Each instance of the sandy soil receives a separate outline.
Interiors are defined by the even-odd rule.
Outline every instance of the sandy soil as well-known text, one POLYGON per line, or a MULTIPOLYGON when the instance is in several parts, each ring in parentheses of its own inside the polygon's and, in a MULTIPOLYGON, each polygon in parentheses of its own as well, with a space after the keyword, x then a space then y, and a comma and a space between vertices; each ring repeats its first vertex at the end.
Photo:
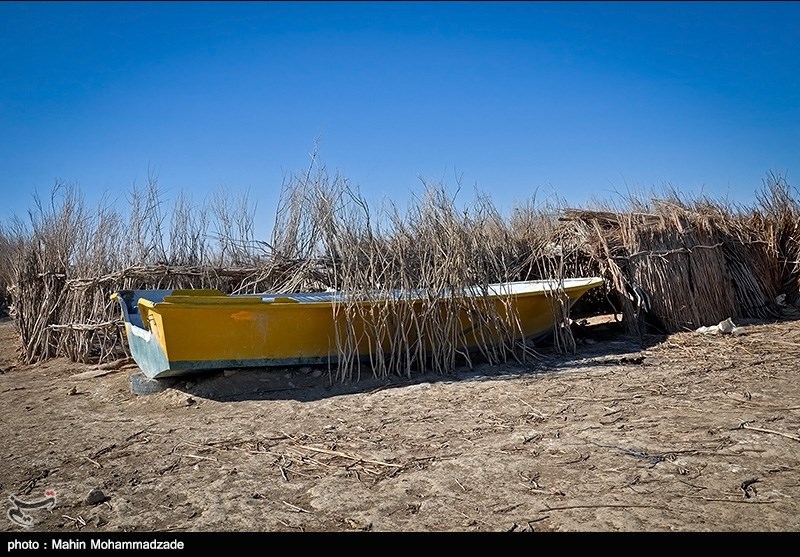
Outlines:
POLYGON ((649 532, 654 531, 800 531, 800 330, 796 321, 748 324, 738 336, 684 333, 643 343, 617 334, 591 333, 572 358, 544 352, 541 361, 525 366, 480 367, 452 375, 328 385, 327 373, 312 368, 229 372, 181 382, 160 393, 138 397, 129 392, 130 363, 112 370, 58 359, 34 366, 18 366, 13 322, 0 322, 0 405, 3 417, 0 441, 0 490, 4 507, 0 531, 25 531, 7 517, 13 501, 31 502, 52 494, 55 507, 26 510, 34 531, 392 531, 396 532, 493 531, 649 532))

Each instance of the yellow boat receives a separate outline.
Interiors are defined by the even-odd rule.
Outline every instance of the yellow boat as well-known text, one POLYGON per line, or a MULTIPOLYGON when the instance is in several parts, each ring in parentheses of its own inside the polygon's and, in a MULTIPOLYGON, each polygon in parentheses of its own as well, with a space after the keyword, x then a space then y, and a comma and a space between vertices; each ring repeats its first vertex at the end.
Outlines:
POLYGON ((481 329, 481 318, 493 310, 502 316, 513 310, 519 337, 534 337, 550 331, 554 323, 553 301, 559 293, 571 305, 589 290, 603 284, 603 278, 593 278, 512 282, 490 285, 461 295, 470 298, 470 304, 447 304, 458 298, 448 296, 432 297, 421 292, 394 292, 379 298, 357 300, 344 294, 331 292, 279 294, 228 295, 216 290, 124 290, 110 296, 121 305, 128 342, 133 358, 146 376, 153 379, 178 376, 206 370, 247 367, 303 365, 335 362, 338 354, 337 341, 345 330, 355 336, 358 355, 367 356, 379 346, 386 348, 392 322, 383 319, 379 328, 369 316, 386 315, 380 311, 390 304, 405 304, 393 314, 400 320, 427 311, 439 304, 439 310, 460 313, 456 325, 468 348, 476 347, 496 333, 481 329))

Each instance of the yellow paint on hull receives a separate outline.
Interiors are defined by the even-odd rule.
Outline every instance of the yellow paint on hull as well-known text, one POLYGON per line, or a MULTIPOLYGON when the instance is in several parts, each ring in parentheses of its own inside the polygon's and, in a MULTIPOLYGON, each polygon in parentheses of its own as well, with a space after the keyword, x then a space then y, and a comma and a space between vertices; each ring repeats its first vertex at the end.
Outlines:
POLYGON ((143 298, 139 304, 141 313, 150 325, 150 330, 159 341, 170 361, 187 361, 257 359, 277 359, 326 356, 335 346, 329 346, 334 334, 331 304, 317 303, 299 305, 295 303, 264 303, 258 298, 253 301, 221 297, 216 303, 196 302, 191 300, 153 304, 143 298))

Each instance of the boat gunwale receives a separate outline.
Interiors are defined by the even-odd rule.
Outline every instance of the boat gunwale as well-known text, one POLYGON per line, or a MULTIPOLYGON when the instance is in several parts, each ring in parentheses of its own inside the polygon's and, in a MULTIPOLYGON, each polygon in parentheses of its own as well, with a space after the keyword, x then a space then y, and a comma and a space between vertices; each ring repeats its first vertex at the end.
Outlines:
MULTIPOLYGON (((463 298, 489 300, 517 299, 538 296, 548 296, 562 292, 567 293, 577 290, 589 290, 605 283, 604 279, 597 277, 558 279, 551 279, 528 281, 519 281, 489 284, 488 287, 476 286, 468 287, 475 289, 512 287, 512 291, 502 292, 479 292, 472 294, 466 291, 452 298, 445 293, 439 294, 432 292, 433 296, 426 296, 424 291, 409 291, 410 296, 392 295, 398 291, 381 292, 374 300, 361 297, 350 299, 335 299, 342 292, 304 292, 277 294, 265 293, 238 295, 193 295, 190 290, 181 290, 181 294, 172 294, 156 302, 139 296, 138 303, 149 309, 196 305, 205 307, 210 306, 240 307, 257 306, 261 308, 269 307, 298 308, 330 307, 336 305, 352 304, 362 306, 403 303, 417 304, 430 301, 437 302, 447 299, 456 299, 463 298), (329 299, 316 301, 295 299, 291 297, 308 295, 330 295, 329 299), (513 285, 543 285, 542 288, 513 292, 513 285)), ((141 293, 148 292, 142 289, 141 293)))

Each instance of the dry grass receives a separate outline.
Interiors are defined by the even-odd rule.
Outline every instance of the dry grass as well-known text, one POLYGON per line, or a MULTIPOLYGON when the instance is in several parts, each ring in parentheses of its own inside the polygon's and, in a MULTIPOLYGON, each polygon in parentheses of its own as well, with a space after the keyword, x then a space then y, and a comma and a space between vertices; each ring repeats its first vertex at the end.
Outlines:
MULTIPOLYGON (((643 332, 648 324, 667 332, 691 329, 730 317, 763 317, 779 314, 776 298, 782 292, 789 303, 797 301, 800 281, 800 208, 783 177, 769 175, 757 207, 745 210, 706 199, 684 200, 677 193, 647 200, 632 198, 626 209, 567 210, 558 202, 517 206, 505 217, 484 194, 463 202, 441 185, 429 184, 402 209, 389 202, 376 209, 340 175, 332 176, 314 160, 306 172, 291 176, 283 185, 270 240, 255 238, 255 205, 246 195, 236 199, 219 195, 198 206, 182 193, 168 207, 154 176, 129 194, 127 210, 115 209, 105 202, 90 210, 74 186, 57 183, 47 204, 38 200, 25 222, 17 219, 0 231, 0 306, 11 301, 27 364, 60 355, 84 362, 110 361, 128 353, 118 310, 108 295, 122 289, 213 287, 228 293, 319 291, 331 289, 383 301, 371 309, 350 300, 334 305, 334 312, 346 318, 336 340, 339 356, 335 376, 339 380, 358 379, 364 371, 375 376, 408 375, 421 370, 447 373, 477 357, 490 362, 536 357, 530 347, 519 340, 517 317, 502 307, 488 311, 479 298, 458 296, 468 289, 485 289, 493 282, 600 275, 607 279, 607 287, 592 293, 594 305, 620 312, 630 331, 643 332), (486 334, 477 354, 468 351, 460 318, 469 314, 486 334), (370 338, 379 340, 367 362, 356 357, 359 344, 355 323, 367 323, 370 338), (412 298, 421 292, 421 307, 412 307, 412 298)), ((555 296, 552 309, 557 318, 553 338, 560 350, 573 350, 568 309, 555 296)))

